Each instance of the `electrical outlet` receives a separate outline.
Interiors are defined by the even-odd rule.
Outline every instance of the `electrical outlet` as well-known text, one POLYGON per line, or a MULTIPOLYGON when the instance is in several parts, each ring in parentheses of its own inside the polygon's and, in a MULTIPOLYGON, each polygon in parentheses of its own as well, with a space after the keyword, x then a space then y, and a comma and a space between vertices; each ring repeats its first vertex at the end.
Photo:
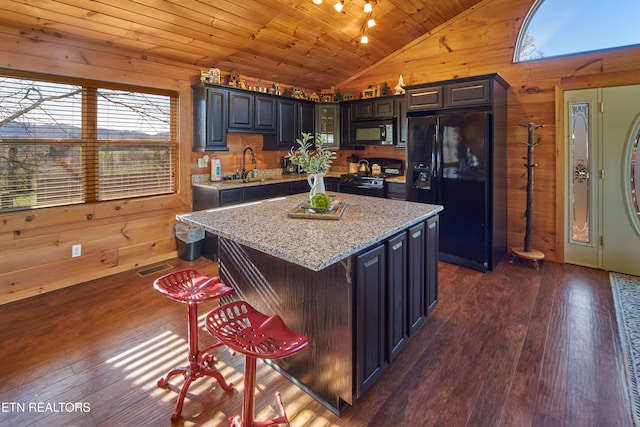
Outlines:
POLYGON ((82 244, 72 245, 72 258, 79 257, 81 256, 82 248, 82 244))

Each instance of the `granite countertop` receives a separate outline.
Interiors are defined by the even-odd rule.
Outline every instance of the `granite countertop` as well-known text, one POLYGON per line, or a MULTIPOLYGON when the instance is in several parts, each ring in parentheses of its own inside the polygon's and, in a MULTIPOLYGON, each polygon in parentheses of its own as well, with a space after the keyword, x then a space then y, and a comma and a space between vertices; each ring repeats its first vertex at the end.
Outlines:
POLYGON ((227 179, 219 181, 213 181, 193 182, 192 185, 195 186, 214 188, 220 190, 253 186, 268 184, 306 180, 307 174, 298 174, 296 175, 283 175, 280 177, 271 177, 254 179, 248 182, 245 182, 239 179, 231 180, 227 179))
MULTIPOLYGON (((261 185, 297 181, 306 181, 308 176, 306 173, 286 175, 282 174, 272 174, 272 173, 252 180, 246 183, 239 179, 235 180, 224 179, 220 181, 215 181, 205 180, 192 182, 193 186, 212 188, 219 190, 238 188, 261 185)), ((330 171, 324 176, 329 177, 338 178, 348 171, 330 171)), ((388 183, 389 182, 405 183, 405 179, 404 175, 399 177, 387 178, 388 183)))
POLYGON ((330 192, 330 194, 347 205, 341 220, 303 219, 288 218, 287 213, 308 199, 308 195, 296 195, 177 215, 177 219, 185 223, 197 226, 222 237, 315 271, 319 271, 358 252, 390 237, 402 230, 436 214, 442 210, 443 206, 330 192))

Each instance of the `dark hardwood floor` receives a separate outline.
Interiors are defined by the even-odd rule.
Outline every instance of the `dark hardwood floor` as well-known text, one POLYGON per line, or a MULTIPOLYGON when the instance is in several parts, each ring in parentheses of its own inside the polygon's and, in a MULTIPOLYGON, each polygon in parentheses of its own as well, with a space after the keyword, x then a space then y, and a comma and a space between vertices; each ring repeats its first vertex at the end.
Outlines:
MULTIPOLYGON (((529 265, 503 261, 494 272, 483 274, 441 262, 439 305, 381 378, 357 403, 338 418, 262 362, 258 363, 257 413, 262 419, 276 415, 273 393, 280 389, 292 426, 633 426, 610 287, 607 272, 547 262, 538 272, 529 265)), ((0 307, 0 426, 169 426, 182 377, 173 377, 169 391, 156 387, 156 380, 174 366, 186 364, 186 306, 156 294, 150 283, 169 269, 142 277, 131 271, 0 307)), ((229 416, 239 413, 241 407, 243 358, 218 350, 218 367, 228 381, 234 382, 234 391, 226 394, 213 379, 199 379, 193 384, 185 402, 183 417, 176 425, 195 426, 224 426, 229 416)), ((204 274, 216 275, 216 265, 203 258, 193 262, 169 260, 173 270, 191 265, 204 274)), ((212 338, 202 329, 201 340, 211 344, 212 338)), ((214 306, 203 304, 200 309, 201 316, 214 306)))

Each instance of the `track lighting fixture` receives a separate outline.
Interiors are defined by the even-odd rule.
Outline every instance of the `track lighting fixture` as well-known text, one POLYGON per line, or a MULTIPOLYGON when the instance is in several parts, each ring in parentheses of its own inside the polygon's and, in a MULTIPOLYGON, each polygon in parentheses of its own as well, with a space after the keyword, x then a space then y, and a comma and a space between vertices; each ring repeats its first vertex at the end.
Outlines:
MULTIPOLYGON (((377 4, 377 0, 365 0, 363 11, 366 15, 362 24, 361 29, 360 44, 368 44, 368 37, 365 33, 365 29, 373 27, 376 25, 376 21, 372 18, 373 7, 377 4)), ((342 12, 345 6, 345 0, 339 0, 334 3, 333 6, 336 11, 340 13, 342 12)), ((313 3, 320 6, 323 2, 323 0, 312 0, 313 3)))

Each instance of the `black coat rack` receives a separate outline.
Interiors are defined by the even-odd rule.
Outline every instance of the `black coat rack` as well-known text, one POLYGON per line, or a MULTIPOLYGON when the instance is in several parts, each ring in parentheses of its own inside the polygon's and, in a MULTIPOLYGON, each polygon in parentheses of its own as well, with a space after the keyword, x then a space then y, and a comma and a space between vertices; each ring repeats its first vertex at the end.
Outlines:
POLYGON ((524 259, 532 261, 535 268, 539 269, 539 264, 543 262, 545 256, 543 252, 532 248, 533 216, 533 198, 534 168, 538 165, 533 162, 534 152, 534 148, 538 145, 535 141, 535 130, 544 126, 537 126, 530 122, 528 125, 520 125, 528 127, 528 139, 526 143, 527 147, 527 154, 525 167, 527 171, 527 175, 526 198, 527 204, 525 212, 526 221, 526 225, 524 241, 524 248, 513 248, 511 262, 518 258, 524 259))

